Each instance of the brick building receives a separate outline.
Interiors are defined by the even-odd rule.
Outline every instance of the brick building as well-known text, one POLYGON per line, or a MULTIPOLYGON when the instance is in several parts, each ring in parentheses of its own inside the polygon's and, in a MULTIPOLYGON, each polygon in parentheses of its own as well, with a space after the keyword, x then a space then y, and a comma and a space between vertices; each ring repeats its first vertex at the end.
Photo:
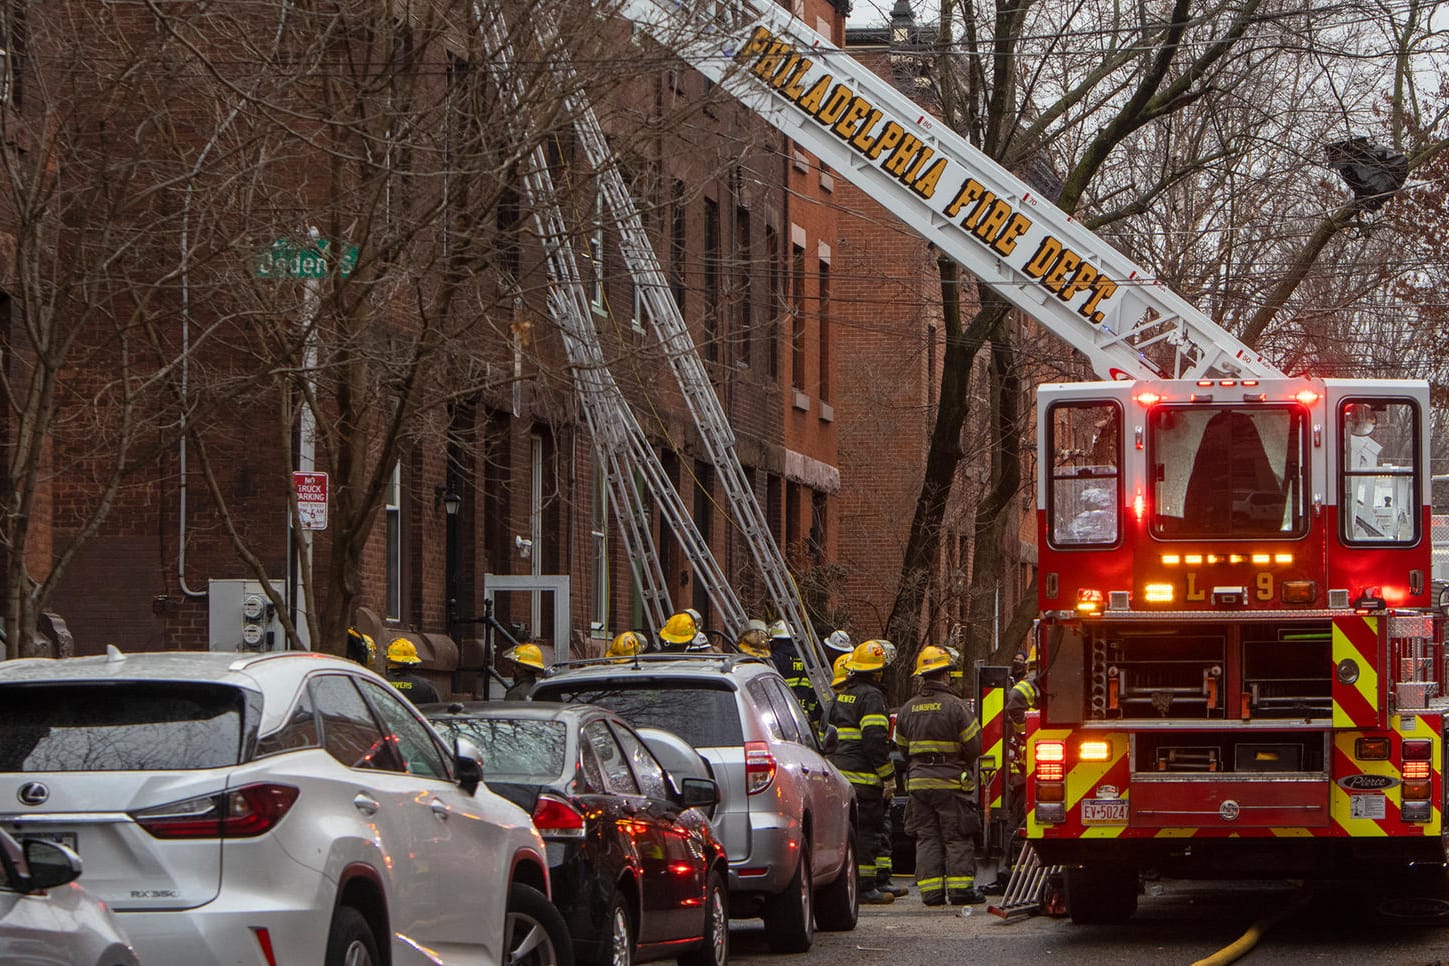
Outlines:
MULTIPOLYGON (((336 650, 346 623, 358 623, 380 640, 407 633, 443 666, 474 635, 491 591, 495 617, 572 654, 596 652, 613 633, 643 626, 643 611, 608 513, 598 465, 546 308, 547 279, 517 171, 489 119, 508 116, 506 100, 471 68, 497 53, 445 15, 333 34, 321 13, 269 33, 265 3, 231 20, 200 10, 94 10, 62 3, 26 23, 26 54, 5 61, 36 95, 4 105, 18 142, 62 118, 75 124, 66 174, 93 190, 66 195, 66 215, 102 240, 74 247, 86 282, 34 281, 40 257, 22 249, 12 266, 11 373, 23 360, 20 322, 99 284, 107 226, 126 233, 125 280, 106 295, 104 319, 87 330, 93 346, 63 361, 71 380, 62 419, 94 410, 90 433, 52 424, 42 466, 14 490, 36 496, 36 525, 19 542, 37 580, 56 579, 43 608, 65 619, 76 650, 281 646, 290 620, 301 643, 336 650), (288 510, 295 468, 329 473, 328 529, 307 531, 288 510), (144 353, 131 377, 152 391, 133 409, 106 395, 117 359, 144 353), (551 596, 500 589, 499 576, 545 585, 568 574, 568 626, 558 626, 551 596), (243 47, 220 82, 199 54, 236 41, 244 29, 276 47, 243 47), (115 69, 77 82, 65 64, 106 61, 115 69), (129 177, 109 206, 95 204, 107 173, 129 177), (145 444, 120 437, 125 418, 143 415, 145 444), (316 398, 316 433, 303 426, 309 398, 316 398), (286 105, 285 122, 248 104, 286 105), (195 46, 165 43, 166 30, 189 34, 195 46), (329 85, 346 85, 353 98, 329 102, 329 85)), ((750 482, 811 603, 828 617, 840 526, 834 297, 839 182, 697 75, 616 25, 582 26, 606 56, 580 63, 629 66, 605 81, 601 115, 731 426, 750 482)), ((698 433, 639 314, 634 288, 582 156, 547 94, 511 129, 544 145, 608 360, 669 476, 750 612, 770 616, 750 552, 733 528, 698 433)), ((717 628, 708 595, 655 513, 653 523, 674 606, 695 606, 717 628)), ((841 41, 843 9, 812 1, 800 13, 841 41)), ((14 238, 54 215, 24 211, 10 198, 14 238)))

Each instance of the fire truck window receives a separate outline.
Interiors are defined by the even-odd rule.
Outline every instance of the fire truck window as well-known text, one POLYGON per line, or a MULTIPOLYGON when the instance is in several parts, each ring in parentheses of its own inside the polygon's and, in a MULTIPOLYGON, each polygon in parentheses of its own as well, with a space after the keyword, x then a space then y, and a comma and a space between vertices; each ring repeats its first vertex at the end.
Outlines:
POLYGON ((1287 408, 1232 409, 1187 407, 1161 407, 1153 412, 1150 455, 1154 475, 1153 528, 1159 536, 1190 538, 1297 536, 1304 532, 1307 521, 1304 474, 1304 418, 1301 411, 1287 408))
POLYGON ((1419 480, 1416 440, 1417 412, 1410 402, 1346 401, 1340 409, 1342 474, 1341 511, 1345 541, 1361 543, 1412 543, 1417 540, 1419 480))
POLYGON ((1111 545, 1119 540, 1121 507, 1120 466, 1121 413, 1116 404, 1097 402, 1054 406, 1051 411, 1053 465, 1048 496, 1053 543, 1060 546, 1111 545))

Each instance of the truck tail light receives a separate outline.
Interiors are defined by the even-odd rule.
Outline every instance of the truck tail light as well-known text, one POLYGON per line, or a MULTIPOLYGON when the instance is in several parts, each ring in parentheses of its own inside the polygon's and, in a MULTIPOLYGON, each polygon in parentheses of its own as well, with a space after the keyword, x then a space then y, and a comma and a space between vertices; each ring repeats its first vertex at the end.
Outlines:
POLYGON ((1065 772, 1065 743, 1061 741, 1042 741, 1037 743, 1035 751, 1036 762, 1035 777, 1038 782, 1060 782, 1064 780, 1065 772))
POLYGON ((1077 756, 1080 761, 1102 762, 1109 761, 1111 754, 1111 741, 1093 739, 1082 741, 1078 747, 1077 756))
POLYGON ((585 834, 585 823, 582 814, 568 802, 561 798, 546 794, 540 794, 535 804, 532 816, 534 824, 541 836, 547 839, 576 839, 583 838, 585 834))
POLYGON ((1388 737, 1378 736, 1370 737, 1366 736, 1355 739, 1355 758, 1359 760, 1388 760, 1390 751, 1390 743, 1388 737))
POLYGON ((257 783, 217 794, 192 798, 139 810, 129 813, 139 826, 155 838, 164 839, 244 838, 261 835, 273 828, 287 813, 299 795, 299 789, 293 786, 273 783, 257 783))
POLYGON ((775 776, 777 765, 776 759, 770 751, 768 743, 763 741, 747 741, 744 746, 747 793, 753 795, 762 792, 770 786, 775 776))
POLYGON ((1427 781, 1430 777, 1432 753, 1430 741, 1422 739, 1409 739, 1402 742, 1401 756, 1403 760, 1401 774, 1404 781, 1427 781))
POLYGON ((1102 611, 1105 599, 1102 591, 1093 589, 1079 589, 1077 597, 1076 608, 1079 613, 1087 615, 1097 614, 1102 611))

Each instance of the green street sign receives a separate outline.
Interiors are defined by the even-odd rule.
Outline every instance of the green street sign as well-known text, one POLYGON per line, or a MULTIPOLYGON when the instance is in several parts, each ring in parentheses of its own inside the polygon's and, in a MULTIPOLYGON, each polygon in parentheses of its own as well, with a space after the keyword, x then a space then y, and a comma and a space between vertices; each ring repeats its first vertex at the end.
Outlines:
MULTIPOLYGON (((259 278, 322 278, 331 274, 331 245, 327 239, 318 239, 309 247, 299 247, 290 239, 283 238, 275 241, 269 249, 261 253, 257 258, 254 274, 259 278)), ((341 253, 336 265, 336 273, 343 278, 349 277, 355 267, 359 252, 358 245, 344 244, 340 246, 341 253)))

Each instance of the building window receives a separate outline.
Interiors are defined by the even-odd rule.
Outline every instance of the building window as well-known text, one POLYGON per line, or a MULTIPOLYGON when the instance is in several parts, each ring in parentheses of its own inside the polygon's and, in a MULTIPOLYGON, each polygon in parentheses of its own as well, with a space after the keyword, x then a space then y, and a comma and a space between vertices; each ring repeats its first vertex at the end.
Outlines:
POLYGON ((766 504, 767 521, 777 542, 783 545, 784 530, 782 524, 782 480, 771 474, 767 480, 767 493, 766 504))
POLYGON ((745 368, 751 364, 753 333, 752 279, 753 271, 750 216, 747 209, 740 207, 736 209, 736 221, 735 225, 736 243, 735 288, 738 349, 737 359, 745 368))
MULTIPOLYGON (((696 461, 694 468, 695 479, 693 516, 695 525, 706 545, 710 545, 713 526, 713 511, 714 507, 713 492, 713 467, 706 462, 696 461)), ((700 612, 707 624, 711 615, 708 589, 697 573, 692 583, 692 606, 700 612)))
POLYGON ((596 468, 592 512, 592 527, 591 531, 593 556, 592 605, 591 630, 596 632, 605 631, 609 625, 609 568, 608 541, 609 495, 606 464, 601 464, 596 468))
POLYGON ((704 288, 705 310, 704 317, 705 331, 704 357, 711 362, 718 361, 718 351, 721 287, 721 228, 719 203, 706 197, 705 201, 704 248, 705 272, 704 288))
POLYGON ((791 277, 791 302, 790 307, 791 321, 792 385, 795 390, 803 392, 805 388, 805 334, 806 330, 805 309, 805 278, 806 258, 804 246, 792 244, 791 277))
POLYGON ((686 218, 685 191, 683 181, 673 180, 670 213, 670 285, 682 317, 685 313, 686 218))
POLYGON ((768 278, 770 309, 767 358, 769 375, 773 378, 778 378, 780 371, 779 337, 781 324, 785 311, 784 301, 782 256, 778 235, 774 228, 767 225, 765 229, 765 235, 768 263, 768 278))
POLYGON ((392 621, 402 620, 402 577, 401 570, 402 548, 402 511, 401 462, 394 464, 388 484, 385 513, 386 521, 386 562, 385 619, 392 621))
POLYGON ((827 496, 823 491, 811 490, 811 525, 809 535, 809 552, 812 563, 816 565, 824 565, 826 556, 827 524, 827 496))
POLYGON ((800 546, 801 538, 801 485, 794 482, 787 482, 785 486, 785 547, 787 555, 800 546))
POLYGON ((595 192, 594 219, 589 236, 588 245, 588 257, 593 269, 589 277, 591 306, 596 313, 603 314, 606 310, 604 283, 604 229, 605 209, 604 196, 599 183, 595 178, 595 192))
POLYGON ((831 399, 830 310, 830 262, 822 258, 819 264, 818 320, 819 380, 818 395, 822 403, 829 403, 831 399))

